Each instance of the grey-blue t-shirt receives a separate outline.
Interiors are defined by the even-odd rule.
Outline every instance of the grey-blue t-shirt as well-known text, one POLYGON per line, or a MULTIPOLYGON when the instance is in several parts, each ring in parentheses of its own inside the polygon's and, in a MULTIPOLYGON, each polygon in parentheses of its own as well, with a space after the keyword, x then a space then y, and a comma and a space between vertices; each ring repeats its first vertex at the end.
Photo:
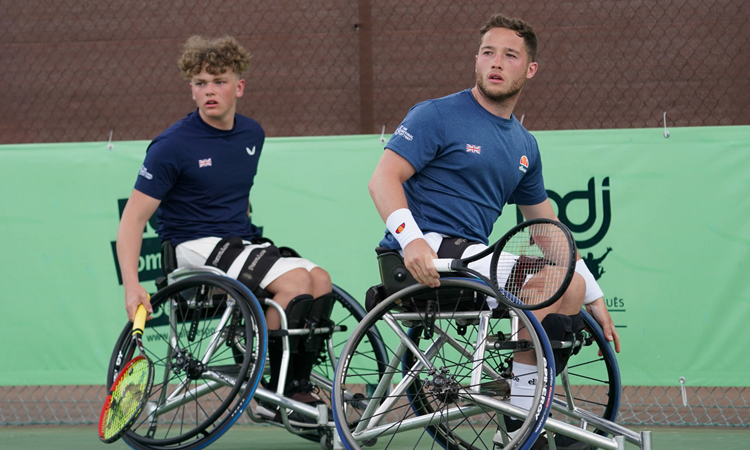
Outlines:
MULTIPOLYGON (((507 119, 495 116, 481 106, 468 89, 442 98, 427 101, 414 105, 385 147, 404 157, 417 172, 403 185, 409 208, 422 232, 435 232, 454 237, 460 237, 487 244, 494 224, 506 203, 532 205, 540 203, 547 198, 542 175, 542 164, 536 140, 514 117, 507 119)), ((401 246, 388 231, 379 245, 395 249, 401 246)))
POLYGON ((136 190, 162 201, 157 211, 158 227, 157 232, 161 240, 171 240, 174 246, 186 241, 206 237, 222 237, 237 236, 248 239, 259 236, 260 232, 251 222, 248 216, 249 194, 252 187, 264 141, 265 133, 259 124, 252 119, 236 114, 233 130, 221 130, 204 123, 197 110, 173 125, 151 142, 135 185, 136 190))

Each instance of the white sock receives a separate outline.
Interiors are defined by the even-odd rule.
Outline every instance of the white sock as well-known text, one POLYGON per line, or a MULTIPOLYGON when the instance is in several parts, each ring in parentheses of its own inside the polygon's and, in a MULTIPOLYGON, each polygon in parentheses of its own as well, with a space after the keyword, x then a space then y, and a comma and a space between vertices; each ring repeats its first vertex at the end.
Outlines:
POLYGON ((513 376, 511 384, 511 389, 510 404, 524 409, 529 410, 533 403, 533 398, 538 377, 538 374, 536 365, 529 365, 513 361, 513 376))

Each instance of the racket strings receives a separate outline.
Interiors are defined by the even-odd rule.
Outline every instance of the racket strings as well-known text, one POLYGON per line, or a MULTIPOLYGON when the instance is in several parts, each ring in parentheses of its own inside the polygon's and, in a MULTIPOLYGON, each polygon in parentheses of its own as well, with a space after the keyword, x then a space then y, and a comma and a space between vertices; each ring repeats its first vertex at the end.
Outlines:
POLYGON ((552 223, 536 223, 520 229, 506 242, 498 259, 497 268, 497 287, 503 289, 523 304, 534 305, 543 303, 558 293, 566 282, 574 256, 571 251, 570 238, 560 227, 552 223))
POLYGON ((119 377, 112 390, 112 394, 105 408, 105 416, 102 429, 104 439, 108 439, 120 433, 129 423, 135 417, 140 413, 148 384, 151 370, 148 362, 145 358, 139 357, 134 360, 124 369, 124 373, 119 377))

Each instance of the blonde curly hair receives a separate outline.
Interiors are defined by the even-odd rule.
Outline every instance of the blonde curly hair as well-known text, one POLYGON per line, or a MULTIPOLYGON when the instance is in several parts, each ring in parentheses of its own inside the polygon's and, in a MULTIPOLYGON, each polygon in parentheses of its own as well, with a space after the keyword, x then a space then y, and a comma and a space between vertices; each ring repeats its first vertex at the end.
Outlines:
POLYGON ((244 48, 231 36, 225 36, 213 39, 195 35, 189 38, 184 45, 183 53, 178 62, 179 67, 185 79, 190 80, 204 69, 211 75, 218 75, 230 71, 239 75, 249 67, 251 54, 244 48))

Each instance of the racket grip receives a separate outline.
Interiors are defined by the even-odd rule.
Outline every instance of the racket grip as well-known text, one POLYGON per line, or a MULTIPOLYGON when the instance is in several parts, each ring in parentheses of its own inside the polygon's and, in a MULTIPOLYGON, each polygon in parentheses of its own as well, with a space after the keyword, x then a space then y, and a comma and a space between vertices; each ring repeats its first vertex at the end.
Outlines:
POLYGON ((452 265, 454 259, 444 258, 438 259, 433 259, 434 266, 438 272, 453 272, 452 265))
POLYGON ((133 323, 133 334, 142 334, 145 327, 145 324, 148 313, 145 307, 140 303, 136 312, 133 323))

